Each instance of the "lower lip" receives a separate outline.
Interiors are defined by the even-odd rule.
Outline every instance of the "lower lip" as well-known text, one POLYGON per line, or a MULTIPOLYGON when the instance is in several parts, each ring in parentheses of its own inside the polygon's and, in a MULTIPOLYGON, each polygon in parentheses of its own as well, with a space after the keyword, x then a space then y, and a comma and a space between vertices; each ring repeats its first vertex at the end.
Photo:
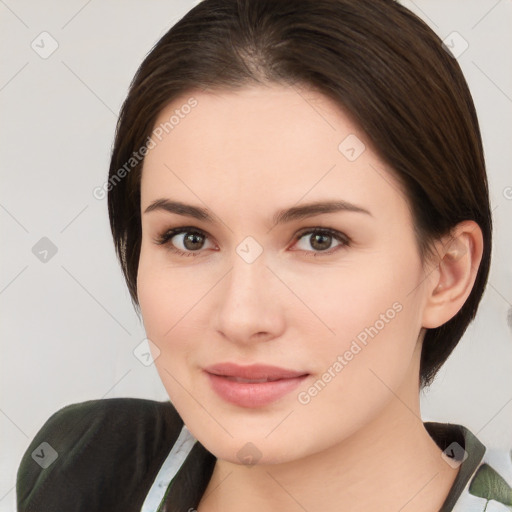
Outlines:
POLYGON ((259 383, 254 383, 238 382, 216 375, 206 372, 210 380, 212 387, 217 394, 226 401, 242 407, 248 407, 253 408, 263 406, 273 402, 284 396, 292 391, 309 376, 305 375, 299 377, 259 383))

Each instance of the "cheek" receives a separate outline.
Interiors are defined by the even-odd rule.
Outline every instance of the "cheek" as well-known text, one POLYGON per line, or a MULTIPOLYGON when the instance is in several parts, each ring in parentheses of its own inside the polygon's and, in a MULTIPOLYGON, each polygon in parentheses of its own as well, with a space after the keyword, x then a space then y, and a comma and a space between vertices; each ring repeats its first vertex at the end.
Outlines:
MULTIPOLYGON (((321 320, 322 324, 313 318, 315 329, 304 330, 304 308, 297 307, 297 315, 291 320, 293 328, 303 329, 299 339, 316 340, 315 346, 310 340, 309 351, 321 378, 318 387, 323 397, 315 400, 329 402, 333 404, 342 402, 350 408, 368 406, 389 396, 389 388, 396 389, 405 377, 410 367, 421 325, 421 294, 417 285, 421 280, 422 273, 419 259, 412 253, 401 259, 390 251, 388 256, 382 255, 377 265, 375 259, 367 264, 349 265, 345 268, 322 270, 323 274, 289 276, 286 282, 293 282, 295 291, 299 297, 308 297, 307 306, 321 320)), ((318 391, 306 391, 305 402, 318 391)))
POLYGON ((178 268, 170 266, 161 255, 150 250, 146 251, 142 248, 138 271, 137 288, 139 303, 147 336, 156 347, 153 351, 154 355, 155 366, 170 398, 177 405, 181 405, 183 398, 185 402, 182 407, 186 408, 186 400, 188 396, 183 390, 190 390, 194 388, 194 370, 197 366, 197 358, 201 341, 208 338, 206 320, 210 315, 204 312, 204 307, 208 302, 205 296, 215 283, 215 278, 193 268, 178 268))
POLYGON ((158 349, 159 353, 155 360, 155 365, 163 379, 165 375, 163 368, 170 370, 169 365, 174 358, 169 357, 171 353, 177 354, 179 347, 175 347, 170 351, 170 347, 166 340, 173 336, 180 326, 179 318, 184 316, 183 308, 185 299, 180 291, 185 283, 181 281, 179 272, 170 273, 160 265, 156 264, 149 251, 147 252, 142 248, 137 277, 137 292, 145 330, 147 336, 158 349))
POLYGON ((144 255, 142 250, 140 259, 137 277, 137 290, 138 298, 147 335, 152 341, 158 345, 162 332, 171 327, 169 323, 172 320, 164 313, 174 311, 173 304, 175 295, 166 292, 167 283, 158 267, 152 266, 150 261, 144 255))
MULTIPOLYGON (((412 254, 399 258, 393 251, 383 252, 379 255, 373 254, 367 257, 349 256, 338 266, 311 267, 306 269, 281 268, 276 271, 285 283, 289 283, 293 293, 286 302, 286 311, 289 328, 293 329, 300 324, 303 330, 305 324, 310 326, 308 331, 301 330, 298 338, 304 340, 322 337, 328 345, 341 349, 356 337, 363 342, 370 336, 386 339, 394 337, 400 332, 407 333, 407 343, 415 337, 410 329, 419 324, 420 314, 419 294, 416 289, 421 280, 422 273, 419 259, 412 254)), ((279 301, 283 302, 287 296, 283 295, 279 301)))
POLYGON ((153 336, 157 345, 164 342, 164 340, 173 338, 178 330, 189 321, 188 312, 198 304, 208 285, 204 280, 204 276, 193 267, 173 267, 166 257, 165 251, 160 248, 156 250, 147 246, 150 242, 143 242, 140 257, 137 278, 137 292, 146 331, 149 337, 153 336))

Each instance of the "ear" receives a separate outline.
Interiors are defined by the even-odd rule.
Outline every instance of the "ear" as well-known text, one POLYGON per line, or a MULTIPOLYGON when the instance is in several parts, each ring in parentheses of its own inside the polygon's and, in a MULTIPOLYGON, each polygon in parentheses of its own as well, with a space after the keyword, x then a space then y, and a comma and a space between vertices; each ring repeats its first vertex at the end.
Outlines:
POLYGON ((428 279, 426 303, 424 308, 422 326, 426 328, 436 328, 453 318, 463 306, 473 287, 481 260, 483 251, 483 238, 481 229, 475 221, 463 221, 454 228, 450 234, 435 242, 435 248, 438 256, 430 273, 428 279))

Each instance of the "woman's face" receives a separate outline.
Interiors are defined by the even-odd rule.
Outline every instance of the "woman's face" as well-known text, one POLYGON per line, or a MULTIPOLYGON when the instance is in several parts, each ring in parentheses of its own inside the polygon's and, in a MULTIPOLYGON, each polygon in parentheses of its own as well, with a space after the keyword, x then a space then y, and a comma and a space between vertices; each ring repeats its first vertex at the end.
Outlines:
POLYGON ((248 457, 262 464, 288 461, 329 448, 369 425, 385 413, 394 396, 417 396, 419 358, 418 341, 426 299, 425 272, 421 264, 407 201, 396 181, 370 147, 370 142, 332 101, 316 92, 276 86, 243 88, 236 92, 200 92, 180 97, 160 113, 144 165, 141 185, 142 243, 138 273, 138 296, 148 338, 152 341, 156 367, 171 400, 191 432, 214 456, 240 464, 248 457), (277 383, 237 383, 225 377, 211 377, 204 368, 226 361, 245 366, 256 363, 281 367, 307 376, 277 383), (317 203, 339 203, 329 211, 319 207, 299 210, 317 203), (189 207, 207 211, 200 219, 186 213, 189 207), (172 202, 182 203, 187 208, 172 207, 172 202))

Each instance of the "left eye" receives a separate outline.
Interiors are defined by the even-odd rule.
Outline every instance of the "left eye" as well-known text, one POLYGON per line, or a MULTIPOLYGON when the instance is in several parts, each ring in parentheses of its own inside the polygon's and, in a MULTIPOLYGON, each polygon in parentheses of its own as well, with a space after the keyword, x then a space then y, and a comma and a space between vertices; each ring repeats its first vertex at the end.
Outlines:
MULTIPOLYGON (((296 239, 300 242, 305 239, 305 243, 314 249, 313 256, 317 256, 318 253, 323 253, 330 254, 335 251, 337 247, 347 246, 349 243, 349 238, 337 231, 330 229, 322 228, 324 229, 315 228, 301 233, 296 236, 296 239), (334 246, 334 250, 330 250, 333 240, 339 241, 338 245, 334 246)), ((305 250, 307 252, 311 252, 308 247, 300 247, 301 250, 305 250)))

